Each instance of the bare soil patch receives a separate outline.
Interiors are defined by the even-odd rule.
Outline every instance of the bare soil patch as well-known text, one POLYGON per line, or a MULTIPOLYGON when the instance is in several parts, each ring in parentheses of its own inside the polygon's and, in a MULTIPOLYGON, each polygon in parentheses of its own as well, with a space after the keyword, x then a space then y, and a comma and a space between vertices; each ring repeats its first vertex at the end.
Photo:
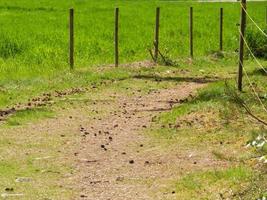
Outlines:
MULTIPOLYGON (((66 102, 66 109, 63 104, 57 108, 58 115, 52 119, 47 119, 23 126, 5 130, 4 134, 17 138, 17 142, 25 144, 31 143, 38 144, 45 141, 44 136, 56 144, 49 143, 49 152, 45 149, 29 149, 24 151, 19 148, 13 149, 11 157, 19 156, 26 159, 28 155, 40 158, 49 158, 42 161, 45 166, 55 165, 58 174, 53 183, 64 190, 74 195, 73 199, 103 200, 112 199, 116 200, 135 199, 174 199, 176 194, 172 187, 173 182, 193 171, 228 167, 228 162, 218 160, 210 149, 199 149, 177 144, 174 148, 164 149, 148 135, 143 133, 149 130, 156 116, 163 112, 168 112, 175 105, 179 105, 194 95, 197 89, 204 87, 207 83, 195 82, 182 82, 178 85, 163 89, 154 89, 145 94, 139 91, 134 91, 131 95, 105 90, 96 95, 86 91, 97 89, 97 85, 84 90, 72 90, 76 93, 85 92, 85 95, 73 102, 66 102), (16 137, 18 133, 23 133, 26 137, 16 137), (71 166, 71 170, 61 170, 67 166, 71 166)), ((43 97, 60 98, 64 98, 73 92, 54 94, 47 94, 43 97)), ((38 179, 38 186, 46 185, 45 180, 38 179)), ((37 98, 35 102, 40 102, 42 98, 37 98)), ((52 99, 47 102, 53 103, 52 99)))
POLYGON ((116 95, 116 100, 108 105, 114 110, 106 117, 88 122, 84 122, 81 126, 80 131, 84 136, 81 142, 79 150, 75 153, 77 160, 76 168, 77 173, 70 179, 77 183, 76 187, 81 190, 81 194, 76 199, 96 199, 100 200, 113 199, 119 200, 130 199, 174 199, 175 192, 167 188, 172 181, 193 170, 208 169, 213 169, 217 167, 224 167, 228 164, 226 162, 218 161, 208 149, 202 152, 197 149, 186 149, 177 147, 176 151, 163 150, 154 143, 142 132, 149 128, 155 116, 160 113, 170 110, 173 105, 183 101, 190 96, 194 94, 197 89, 206 86, 202 83, 183 83, 173 88, 153 91, 147 95, 129 97, 121 95, 116 95))

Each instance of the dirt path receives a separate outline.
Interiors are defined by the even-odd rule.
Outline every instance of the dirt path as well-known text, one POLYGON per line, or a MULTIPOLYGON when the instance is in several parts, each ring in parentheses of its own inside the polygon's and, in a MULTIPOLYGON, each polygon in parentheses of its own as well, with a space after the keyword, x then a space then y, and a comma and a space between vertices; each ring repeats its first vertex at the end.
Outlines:
MULTIPOLYGON (((155 117, 162 112, 170 111, 173 106, 179 104, 192 95, 200 88, 204 87, 206 83, 185 82, 169 88, 151 90, 147 95, 139 89, 126 93, 111 91, 107 89, 67 99, 55 107, 57 115, 50 119, 45 119, 23 126, 7 129, 1 134, 21 145, 28 144, 30 148, 21 149, 19 145, 13 149, 2 153, 9 155, 10 159, 20 157, 24 160, 38 158, 38 162, 33 160, 33 167, 42 169, 54 168, 58 175, 48 182, 60 187, 64 191, 75 194, 74 199, 103 200, 123 200, 127 199, 140 200, 175 199, 175 189, 172 184, 187 174, 198 170, 220 168, 226 163, 215 159, 210 150, 188 147, 184 144, 168 148, 161 148, 165 141, 157 140, 146 133, 155 121, 155 117), (23 137, 17 137, 18 133, 23 133, 23 137), (71 170, 65 171, 66 167, 71 170)), ((33 186, 39 192, 38 188, 47 186, 46 179, 40 179, 36 178, 33 186)), ((62 194, 58 194, 55 199, 62 199, 62 194)), ((52 171, 48 169, 47 176, 52 171)))
MULTIPOLYGON (((194 150, 189 151, 184 149, 179 152, 165 152, 152 143, 150 143, 150 139, 143 132, 149 127, 153 121, 154 116, 163 111, 170 110, 173 105, 179 103, 180 100, 185 99, 191 95, 198 89, 206 84, 192 83, 184 83, 174 88, 156 91, 144 96, 125 97, 120 95, 116 96, 114 102, 109 104, 112 111, 109 115, 102 119, 98 119, 88 122, 84 122, 80 127, 80 132, 85 135, 81 142, 80 150, 75 153, 77 160, 77 173, 74 177, 70 177, 72 181, 77 183, 77 187, 83 189, 78 199, 103 200, 112 199, 116 200, 135 199, 166 199, 171 198, 174 192, 168 190, 164 191, 164 187, 168 185, 169 181, 176 177, 180 176, 189 170, 215 167, 218 163, 208 156, 206 156, 207 152, 197 152, 195 157, 189 158, 189 154, 194 155, 194 150)), ((101 101, 96 107, 101 107, 101 101)))

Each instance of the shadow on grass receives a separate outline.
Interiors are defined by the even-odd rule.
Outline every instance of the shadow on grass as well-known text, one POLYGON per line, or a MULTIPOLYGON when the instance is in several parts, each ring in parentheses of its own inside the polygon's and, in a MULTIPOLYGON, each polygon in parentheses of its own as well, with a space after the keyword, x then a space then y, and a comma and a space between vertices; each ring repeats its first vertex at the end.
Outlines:
POLYGON ((265 69, 257 69, 253 70, 250 74, 249 72, 248 75, 254 75, 267 76, 267 68, 263 68, 265 69))
POLYGON ((0 6, 0 10, 6 10, 23 11, 27 12, 25 11, 29 12, 36 11, 44 11, 48 12, 59 11, 53 8, 40 7, 34 8, 29 8, 17 6, 0 6))
POLYGON ((50 118, 54 117, 55 113, 52 111, 46 108, 35 108, 31 109, 27 109, 18 111, 12 115, 6 120, 6 124, 9 126, 18 126, 24 124, 28 122, 32 122, 36 120, 46 118, 50 118))
POLYGON ((173 104, 184 103, 193 103, 209 101, 213 100, 218 101, 216 100, 221 100, 226 98, 225 89, 225 79, 223 80, 219 78, 211 77, 162 77, 153 75, 139 75, 132 77, 138 79, 143 79, 159 81, 172 81, 176 82, 201 83, 211 83, 208 88, 206 88, 199 90, 198 95, 195 97, 188 97, 192 99, 179 100, 175 100, 167 103, 173 104))
POLYGON ((135 75, 137 76, 133 76, 133 78, 138 79, 143 79, 159 81, 167 81, 182 82, 186 82, 203 83, 210 83, 215 82, 220 80, 221 79, 210 77, 162 77, 155 75, 135 75))

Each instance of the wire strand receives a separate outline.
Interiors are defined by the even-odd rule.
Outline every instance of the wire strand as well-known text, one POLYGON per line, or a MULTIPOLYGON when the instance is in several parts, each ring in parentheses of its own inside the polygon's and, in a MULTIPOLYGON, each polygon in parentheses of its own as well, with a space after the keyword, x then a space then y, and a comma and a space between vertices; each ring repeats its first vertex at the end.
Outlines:
POLYGON ((238 29, 241 36, 246 46, 250 53, 257 63, 263 70, 266 74, 267 72, 267 71, 256 57, 253 53, 248 44, 245 38, 244 39, 244 35, 241 33, 240 29, 238 29))
POLYGON ((267 36, 267 34, 262 30, 263 29, 259 27, 259 26, 252 18, 248 13, 246 9, 241 2, 240 4, 246 14, 249 18, 260 31, 261 33, 262 31, 262 33, 266 38, 267 36))
POLYGON ((252 89, 255 95, 255 96, 258 100, 262 106, 265 111, 266 112, 267 112, 267 108, 266 107, 260 98, 257 92, 256 91, 255 87, 253 86, 252 82, 249 77, 245 67, 244 66, 240 61, 240 63, 241 65, 244 70, 245 74, 250 86, 252 89))
MULTIPOLYGON (((246 69, 243 64, 242 61, 241 63, 239 59, 239 62, 241 65, 245 73, 245 74, 250 86, 252 89, 256 97, 262 106, 265 111, 266 112, 267 112, 267 108, 266 107, 260 98, 257 92, 256 91, 255 87, 253 86, 252 82, 249 77, 247 73, 246 69)), ((251 54, 257 62, 266 73, 267 73, 267 69, 266 71, 264 68, 252 52, 248 45, 248 44, 245 39, 239 28, 238 29, 239 33, 250 52, 251 54)))

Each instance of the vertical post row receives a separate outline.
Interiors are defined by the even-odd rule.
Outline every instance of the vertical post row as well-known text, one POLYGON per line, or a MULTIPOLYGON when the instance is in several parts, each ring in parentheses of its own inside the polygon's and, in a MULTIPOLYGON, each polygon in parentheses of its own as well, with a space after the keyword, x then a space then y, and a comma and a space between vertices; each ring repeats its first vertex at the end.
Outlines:
POLYGON ((70 69, 72 70, 74 67, 74 10, 72 7, 69 11, 69 38, 70 36, 69 41, 69 59, 70 69))
POLYGON ((190 57, 193 58, 193 7, 190 7, 190 11, 189 22, 190 20, 189 25, 189 30, 190 34, 189 38, 190 44, 190 57))
POLYGON ((118 45, 119 41, 119 8, 115 8, 115 22, 114 37, 115 47, 114 45, 115 50, 114 48, 115 52, 115 67, 118 67, 119 63, 119 43, 118 45))
POLYGON ((239 53, 239 59, 238 76, 238 90, 241 91, 242 91, 242 87, 243 71, 243 65, 244 47, 244 39, 245 35, 246 21, 246 0, 242 0, 241 5, 242 3, 241 10, 240 28, 240 36, 239 53))
POLYGON ((158 59, 159 43, 159 31, 160 21, 159 23, 160 19, 160 9, 158 6, 156 9, 156 18, 155 31, 154 46, 154 58, 156 63, 158 59))
POLYGON ((223 14, 223 8, 220 8, 220 51, 223 51, 223 16, 224 12, 223 14))

